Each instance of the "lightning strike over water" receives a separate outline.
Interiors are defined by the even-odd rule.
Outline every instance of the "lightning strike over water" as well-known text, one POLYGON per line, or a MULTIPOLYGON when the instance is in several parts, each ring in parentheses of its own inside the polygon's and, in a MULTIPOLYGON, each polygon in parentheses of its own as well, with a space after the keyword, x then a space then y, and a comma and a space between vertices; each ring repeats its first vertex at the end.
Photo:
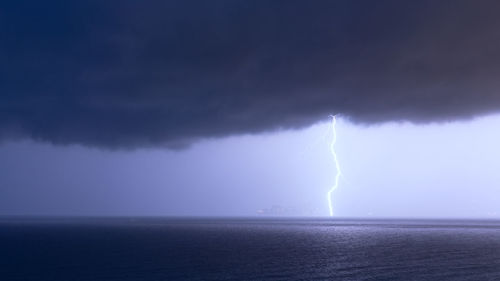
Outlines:
POLYGON ((334 185, 331 187, 327 194, 328 203, 329 207, 329 212, 330 216, 334 216, 332 201, 332 194, 338 187, 341 174, 340 166, 335 149, 335 144, 337 139, 336 128, 335 129, 336 121, 336 115, 329 115, 332 119, 331 126, 333 132, 333 136, 332 140, 330 144, 330 150, 333 156, 336 170, 334 185))

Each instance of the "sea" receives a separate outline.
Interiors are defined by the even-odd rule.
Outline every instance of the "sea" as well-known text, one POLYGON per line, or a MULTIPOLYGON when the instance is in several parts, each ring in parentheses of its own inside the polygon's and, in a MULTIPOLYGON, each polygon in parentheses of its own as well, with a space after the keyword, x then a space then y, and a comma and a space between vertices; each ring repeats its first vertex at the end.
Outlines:
POLYGON ((500 280, 500 221, 487 220, 390 220, 275 218, 52 218, 0 217, 0 281, 21 280, 73 281, 82 280, 282 280, 500 280))

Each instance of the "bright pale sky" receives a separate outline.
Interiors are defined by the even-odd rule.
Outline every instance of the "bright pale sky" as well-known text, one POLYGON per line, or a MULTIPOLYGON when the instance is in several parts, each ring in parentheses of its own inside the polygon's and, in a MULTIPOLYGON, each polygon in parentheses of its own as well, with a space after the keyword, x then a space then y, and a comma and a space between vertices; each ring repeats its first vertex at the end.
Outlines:
MULTIPOLYGON (((257 211, 268 213, 281 208, 280 214, 328 216, 326 193, 333 183, 336 171, 328 146, 332 136, 327 116, 325 122, 303 130, 240 136, 200 141, 186 150, 147 149, 110 151, 78 146, 56 146, 28 141, 4 143, 0 146, 0 184, 2 192, 0 199, 0 215, 151 215, 248 216, 257 215, 257 211)), ((463 122, 423 125, 391 123, 366 127, 352 124, 340 118, 337 124, 337 153, 343 172, 339 188, 333 193, 334 215, 341 217, 474 217, 487 218, 500 217, 500 148, 500 116, 496 115, 463 122)))

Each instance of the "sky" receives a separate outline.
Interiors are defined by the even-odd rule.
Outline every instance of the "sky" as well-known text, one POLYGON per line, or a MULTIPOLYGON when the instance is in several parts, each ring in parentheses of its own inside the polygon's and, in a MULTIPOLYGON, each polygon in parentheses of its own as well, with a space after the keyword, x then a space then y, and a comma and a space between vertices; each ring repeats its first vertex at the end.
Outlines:
MULTIPOLYGON (((0 198, 0 213, 7 215, 207 216, 266 216, 256 212, 278 206, 288 210, 267 215, 328 216, 327 192, 333 184, 336 170, 329 149, 333 134, 327 117, 324 121, 306 129, 212 139, 201 141, 185 150, 179 151, 156 148, 139 149, 132 151, 112 151, 73 145, 63 147, 29 141, 4 143, 0 148, 0 162, 2 194, 0 198)), ((334 214, 339 217, 468 218, 500 218, 499 174, 500 152, 497 148, 500 141, 500 114, 464 122, 455 122, 443 124, 417 125, 406 123, 390 123, 368 127, 356 125, 339 118, 337 125, 337 139, 336 148, 343 175, 338 188, 333 194, 334 214)))
POLYGON ((325 195, 336 173, 327 147, 332 132, 327 133, 329 114, 339 114, 337 150, 344 174, 334 195, 335 214, 341 216, 444 217, 498 217, 495 167, 500 107, 499 82, 500 64, 499 1, 426 0, 409 3, 395 0, 287 1, 192 0, 184 1, 38 1, 22 0, 0 3, 0 215, 252 215, 273 212, 323 216, 328 214, 325 195))

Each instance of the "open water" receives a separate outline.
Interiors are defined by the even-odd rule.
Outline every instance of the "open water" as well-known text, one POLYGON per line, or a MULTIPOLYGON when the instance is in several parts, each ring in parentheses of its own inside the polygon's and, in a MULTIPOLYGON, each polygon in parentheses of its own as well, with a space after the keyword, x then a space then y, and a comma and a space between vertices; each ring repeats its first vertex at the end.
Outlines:
POLYGON ((0 223, 0 280, 118 280, 122 281, 133 280, 500 280, 500 221, 402 220, 261 219, 147 218, 43 218, 1 218, 0 223))

